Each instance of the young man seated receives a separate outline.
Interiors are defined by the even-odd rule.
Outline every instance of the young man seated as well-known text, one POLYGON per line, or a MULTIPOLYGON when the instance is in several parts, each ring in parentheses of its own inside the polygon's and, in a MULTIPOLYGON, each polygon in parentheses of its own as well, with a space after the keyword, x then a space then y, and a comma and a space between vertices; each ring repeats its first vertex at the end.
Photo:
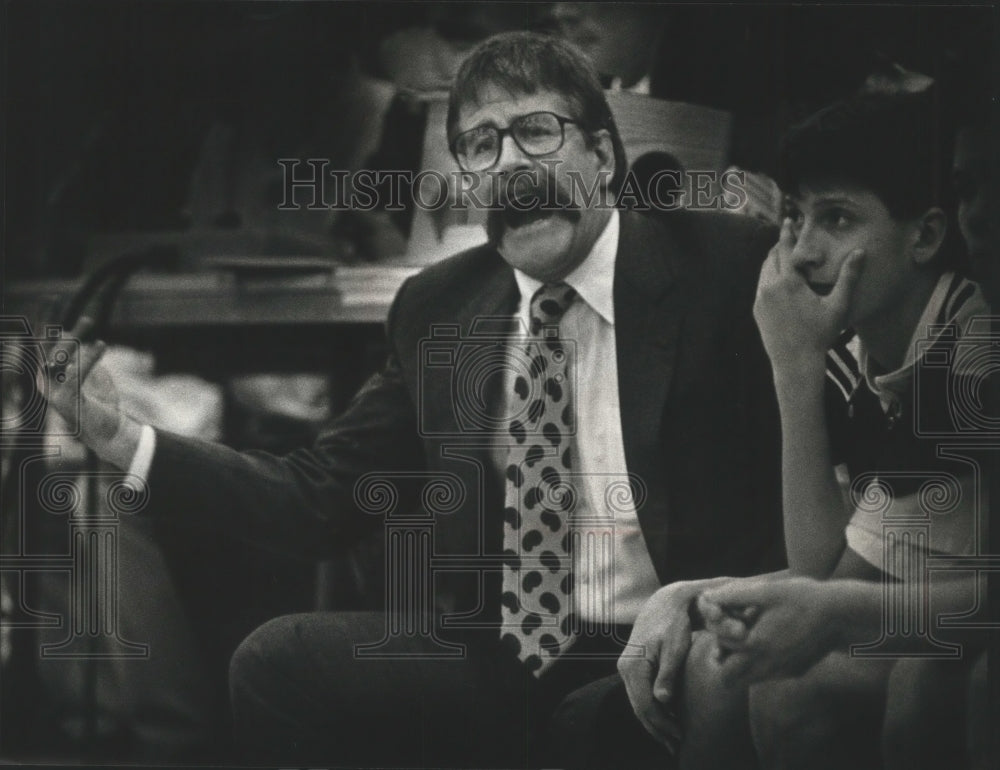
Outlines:
MULTIPOLYGON (((630 663, 619 665, 641 722, 656 727, 652 713, 669 690, 678 630, 664 627, 665 606, 696 596, 718 654, 702 658, 707 680, 730 684, 729 697, 738 699, 749 689, 749 716, 756 756, 766 768, 878 767, 887 680, 899 655, 945 649, 912 626, 905 629, 910 648, 902 649, 884 623, 887 596, 898 596, 911 622, 927 622, 925 599, 933 591, 933 611, 969 609, 975 601, 971 582, 942 575, 930 584, 922 567, 930 554, 967 554, 974 548, 977 515, 985 510, 981 456, 942 449, 982 430, 980 393, 988 334, 978 335, 971 319, 989 313, 978 286, 956 271, 946 215, 941 205, 938 136, 929 95, 864 95, 831 106, 791 130, 783 143, 781 177, 789 201, 779 240, 762 268, 754 314, 772 365, 781 416, 784 524, 789 573, 735 581, 711 581, 664 588, 644 607, 630 641, 646 644, 655 671, 645 677, 630 663), (868 657, 851 647, 881 641, 868 657)), ((682 747, 681 766, 713 766, 712 743, 682 747)), ((718 740, 725 740, 727 725, 718 725, 718 740)))

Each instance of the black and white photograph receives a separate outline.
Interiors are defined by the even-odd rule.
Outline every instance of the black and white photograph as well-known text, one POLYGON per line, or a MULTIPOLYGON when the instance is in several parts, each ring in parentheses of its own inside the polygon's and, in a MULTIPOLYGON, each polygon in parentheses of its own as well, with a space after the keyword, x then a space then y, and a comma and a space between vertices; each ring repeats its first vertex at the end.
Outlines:
POLYGON ((1000 144, 1000 13, 995 3, 718 3, 339 0, 2 0, 0 21, 0 767, 540 769, 544 770, 990 770, 1000 765, 1000 533, 989 515, 1000 492, 1000 312, 997 175, 1000 144))

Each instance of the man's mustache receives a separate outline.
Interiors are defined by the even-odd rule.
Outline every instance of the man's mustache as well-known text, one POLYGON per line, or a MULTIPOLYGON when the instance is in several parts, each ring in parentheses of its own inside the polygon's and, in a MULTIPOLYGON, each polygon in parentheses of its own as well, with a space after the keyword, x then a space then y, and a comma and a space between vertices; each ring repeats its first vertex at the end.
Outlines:
POLYGON ((499 185, 495 202, 487 214, 487 234, 490 242, 497 244, 505 231, 509 228, 516 227, 544 216, 560 216, 575 224, 581 217, 581 209, 574 203, 571 193, 550 176, 542 180, 533 179, 531 175, 512 176, 506 183, 499 185))

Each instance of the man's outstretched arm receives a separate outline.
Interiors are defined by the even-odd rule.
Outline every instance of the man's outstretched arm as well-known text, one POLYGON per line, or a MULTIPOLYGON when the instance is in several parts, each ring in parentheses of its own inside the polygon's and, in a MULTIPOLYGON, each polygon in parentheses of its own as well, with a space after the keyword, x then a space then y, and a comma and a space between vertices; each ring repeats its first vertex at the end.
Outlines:
MULTIPOLYGON (((381 372, 370 378, 345 411, 321 432, 314 445, 280 457, 261 452, 238 452, 222 445, 157 431, 154 453, 147 478, 149 495, 148 511, 186 525, 214 527, 263 546, 307 556, 324 557, 353 539, 355 531, 375 524, 368 515, 357 512, 353 496, 355 481, 369 471, 419 470, 423 465, 422 445, 417 434, 413 405, 393 354, 381 372)), ((147 428, 122 411, 110 375, 99 365, 102 344, 84 345, 78 362, 59 372, 51 367, 46 373, 50 405, 70 420, 78 413, 80 439, 102 459, 123 470, 130 470, 147 428)))

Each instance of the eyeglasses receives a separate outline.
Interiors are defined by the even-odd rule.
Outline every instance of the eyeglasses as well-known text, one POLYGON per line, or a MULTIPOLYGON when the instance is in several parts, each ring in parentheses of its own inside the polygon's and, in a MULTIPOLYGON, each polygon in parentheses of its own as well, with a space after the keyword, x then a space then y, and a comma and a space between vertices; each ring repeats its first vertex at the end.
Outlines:
POLYGON ((498 128, 491 126, 480 126, 457 135, 451 143, 451 150, 462 170, 469 172, 479 172, 487 170, 496 164, 500 156, 504 137, 509 133, 521 151, 529 157, 537 157, 553 153, 561 148, 565 139, 564 125, 578 122, 549 112, 535 112, 515 118, 507 128, 498 128))

